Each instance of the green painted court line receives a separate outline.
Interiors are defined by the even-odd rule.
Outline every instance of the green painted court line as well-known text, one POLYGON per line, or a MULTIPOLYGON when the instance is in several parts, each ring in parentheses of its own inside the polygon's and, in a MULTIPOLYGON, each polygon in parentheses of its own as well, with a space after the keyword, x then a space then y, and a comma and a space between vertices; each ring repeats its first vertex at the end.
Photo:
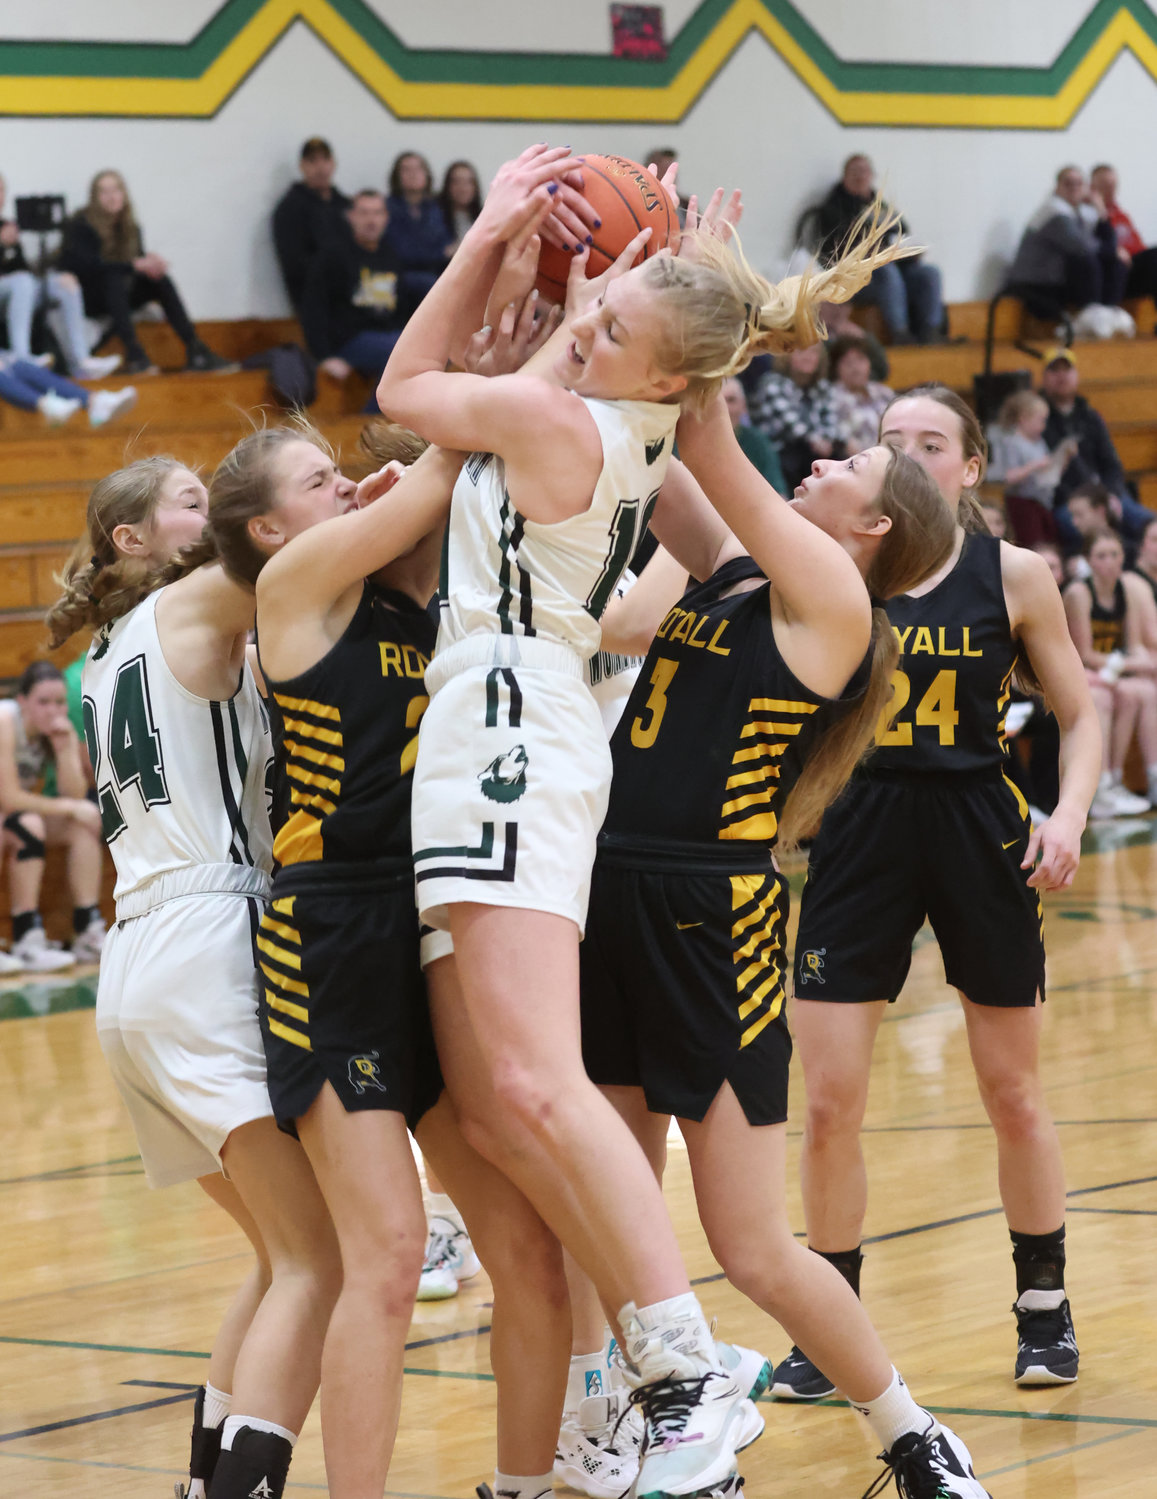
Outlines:
MULTIPOLYGON (((103 1351, 166 1357, 188 1358, 209 1360, 211 1353, 205 1352, 63 1340, 54 1340, 0 1335, 0 1344, 47 1347, 88 1351, 103 1351)), ((488 1382, 493 1382, 493 1374, 470 1371, 459 1371, 405 1367, 402 1372, 407 1375, 430 1377, 443 1377, 488 1382)), ((476 1332, 489 1332, 488 1327, 476 1332)))
POLYGON ((209 1352, 167 1349, 64 1340, 54 1340, 0 1335, 0 1343, 18 1345, 62 1348, 92 1351, 102 1351, 170 1357, 203 1359, 208 1360, 211 1356, 209 1352))
POLYGON ((1101 1437, 1033 1457, 1027 1458, 996 1470, 987 1471, 977 1474, 984 1482, 1035 1465, 1068 1457, 1073 1453, 1119 1441, 1137 1434, 1135 1430, 1123 1430, 1101 1437))
POLYGON ((0 1187, 35 1182, 45 1182, 73 1177, 78 1173, 101 1170, 110 1167, 134 1163, 141 1165, 139 1153, 127 1156, 114 1158, 99 1162, 59 1168, 49 1171, 4 1179, 0 1179, 0 1187))
POLYGON ((1003 1418, 1040 1422, 1053 1422, 1067 1424, 1105 1425, 1141 1429, 1157 1429, 1157 1419, 1136 1417, 1115 1417, 1096 1415, 1090 1413, 1036 1412, 1006 1409, 982 1409, 928 1406, 929 1410, 938 1415, 1003 1418))

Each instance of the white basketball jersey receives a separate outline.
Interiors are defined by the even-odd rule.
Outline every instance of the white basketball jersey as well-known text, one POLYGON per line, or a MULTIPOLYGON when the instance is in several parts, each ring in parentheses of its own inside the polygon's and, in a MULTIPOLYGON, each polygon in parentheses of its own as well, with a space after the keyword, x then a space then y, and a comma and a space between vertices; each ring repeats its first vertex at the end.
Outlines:
POLYGON ((266 712, 247 664, 237 692, 226 701, 197 698, 178 683, 164 660, 154 614, 163 588, 147 596, 135 609, 100 632, 85 660, 82 677, 85 736, 96 779, 103 828, 117 871, 115 895, 118 901, 162 873, 194 866, 224 864, 272 870, 268 791, 272 769, 272 748, 266 712))
POLYGON ((531 522, 517 512, 506 490, 504 462, 494 454, 474 453, 464 465, 454 489, 441 587, 438 651, 476 633, 533 636, 565 644, 586 659, 599 649, 601 615, 644 530, 671 455, 679 407, 660 403, 582 399, 598 427, 603 449, 603 464, 590 506, 584 512, 553 524, 531 522))

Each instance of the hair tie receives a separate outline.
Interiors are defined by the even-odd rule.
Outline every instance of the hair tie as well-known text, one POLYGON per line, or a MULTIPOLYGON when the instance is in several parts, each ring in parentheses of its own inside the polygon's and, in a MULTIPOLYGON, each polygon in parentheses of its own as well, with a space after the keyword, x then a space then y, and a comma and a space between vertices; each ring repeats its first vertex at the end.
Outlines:
POLYGON ((869 593, 871 609, 886 609, 886 601, 882 598, 874 594, 869 593))
POLYGON ((93 571, 100 571, 105 564, 101 560, 96 554, 93 554, 90 559, 90 565, 93 571))
POLYGON ((745 336, 750 338, 758 331, 760 316, 762 309, 750 303, 744 302, 745 324, 745 336))

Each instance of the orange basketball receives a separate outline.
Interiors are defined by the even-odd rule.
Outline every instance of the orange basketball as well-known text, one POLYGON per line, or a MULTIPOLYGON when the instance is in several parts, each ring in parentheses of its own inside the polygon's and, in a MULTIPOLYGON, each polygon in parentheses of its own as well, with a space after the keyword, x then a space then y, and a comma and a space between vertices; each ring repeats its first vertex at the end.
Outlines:
MULTIPOLYGON (((676 210, 670 198, 655 176, 640 164, 619 156, 586 155, 583 160, 583 195, 600 216, 602 226, 591 230, 593 241, 587 263, 587 276, 597 276, 611 264, 640 230, 650 225, 653 234, 634 263, 639 264, 665 247, 678 248, 680 233, 676 210)), ((569 266, 574 255, 543 242, 536 285, 540 296, 551 303, 564 303, 569 266)))

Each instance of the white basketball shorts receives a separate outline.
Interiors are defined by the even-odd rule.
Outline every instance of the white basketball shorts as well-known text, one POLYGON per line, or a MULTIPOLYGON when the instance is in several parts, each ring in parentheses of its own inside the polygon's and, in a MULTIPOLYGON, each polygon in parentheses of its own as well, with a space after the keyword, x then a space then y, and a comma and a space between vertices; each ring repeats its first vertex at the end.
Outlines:
POLYGON ((544 643, 533 659, 553 665, 469 666, 442 677, 437 656, 426 674, 433 696, 422 724, 413 788, 412 825, 417 902, 423 925, 447 930, 449 905, 470 902, 544 911, 564 916, 584 929, 597 836, 605 815, 611 775, 610 752, 597 705, 582 677, 582 661, 565 647, 544 643))
POLYGON ((199 894, 164 902, 119 923, 109 933, 102 956, 96 1015, 100 1043, 133 1123, 149 1186, 162 1187, 222 1171, 220 1151, 231 1131, 246 1123, 273 1115, 266 1085, 266 1064, 257 1013, 257 983, 253 961, 251 920, 260 918, 262 903, 255 897, 238 894, 199 894))

